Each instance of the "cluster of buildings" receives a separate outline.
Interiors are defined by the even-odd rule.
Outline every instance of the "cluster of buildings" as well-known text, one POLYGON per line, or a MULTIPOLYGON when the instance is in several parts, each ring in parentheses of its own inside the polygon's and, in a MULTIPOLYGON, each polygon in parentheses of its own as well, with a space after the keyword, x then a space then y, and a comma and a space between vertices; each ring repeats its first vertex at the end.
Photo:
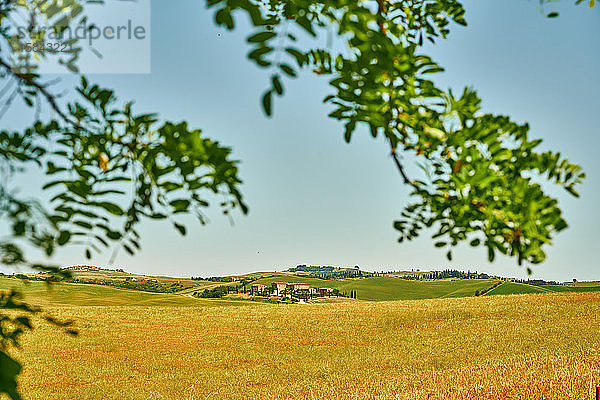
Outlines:
POLYGON ((77 265, 79 266, 74 266, 66 267, 65 269, 69 270, 80 271, 99 271, 103 270, 103 268, 95 266, 81 265, 77 265))
POLYGON ((120 272, 124 273, 125 272, 122 268, 116 269, 111 269, 94 266, 86 265, 78 265, 74 266, 71 266, 64 268, 68 270, 81 271, 109 271, 120 272))
POLYGON ((313 296, 317 295, 324 296, 332 296, 334 289, 327 287, 315 288, 305 283, 273 282, 270 287, 264 284, 251 284, 251 294, 256 295, 267 295, 271 294, 275 296, 290 296, 296 293, 300 293, 313 296))

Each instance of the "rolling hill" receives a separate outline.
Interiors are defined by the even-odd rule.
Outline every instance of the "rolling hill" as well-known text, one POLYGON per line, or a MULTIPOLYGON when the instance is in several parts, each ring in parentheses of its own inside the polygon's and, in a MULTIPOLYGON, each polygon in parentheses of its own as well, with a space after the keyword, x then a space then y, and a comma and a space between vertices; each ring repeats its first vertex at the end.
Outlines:
POLYGON ((497 295, 529 294, 534 293, 544 293, 567 292, 591 292, 600 291, 600 286, 595 282, 588 282, 577 284, 540 285, 532 285, 524 283, 512 282, 505 282, 485 293, 486 296, 497 295))
MULTIPOLYGON (((89 270, 76 270, 72 272, 77 282, 54 285, 51 294, 46 296, 46 285, 40 281, 34 281, 25 289, 29 295, 58 304, 95 305, 143 305, 147 304, 178 305, 199 305, 198 300, 190 298, 193 293, 223 285, 240 287, 244 281, 248 290, 250 283, 261 283, 270 286, 272 282, 306 283, 315 288, 330 287, 344 293, 357 292, 358 300, 375 301, 432 299, 437 298, 469 297, 485 292, 485 296, 538 293, 571 292, 589 292, 600 291, 600 282, 585 282, 535 285, 521 282, 503 282, 496 278, 484 279, 459 279, 455 278, 431 280, 412 280, 392 275, 337 279, 328 279, 289 272, 259 272, 231 277, 235 281, 225 282, 168 277, 147 276, 112 270, 93 268, 89 270)), ((0 277, 0 289, 13 285, 22 285, 19 280, 0 277)), ((44 277, 31 273, 32 278, 40 279, 44 277)))
POLYGON ((16 279, 0 277, 0 290, 8 290, 13 289, 18 290, 25 294, 25 301, 40 305, 49 305, 96 306, 193 306, 216 306, 244 304, 247 302, 227 300, 205 300, 179 295, 152 293, 134 290, 121 289, 99 285, 64 283, 56 283, 49 287, 44 282, 36 281, 24 283, 16 279))
POLYGON ((486 279, 476 280, 472 279, 454 280, 444 280, 426 281, 408 280, 392 277, 377 277, 330 280, 308 277, 280 275, 259 279, 252 283, 260 283, 269 285, 273 282, 303 282, 317 288, 322 287, 330 287, 345 292, 358 291, 358 299, 375 301, 396 300, 408 300, 453 297, 459 297, 474 296, 475 292, 484 290, 494 285, 498 281, 494 279, 486 279))

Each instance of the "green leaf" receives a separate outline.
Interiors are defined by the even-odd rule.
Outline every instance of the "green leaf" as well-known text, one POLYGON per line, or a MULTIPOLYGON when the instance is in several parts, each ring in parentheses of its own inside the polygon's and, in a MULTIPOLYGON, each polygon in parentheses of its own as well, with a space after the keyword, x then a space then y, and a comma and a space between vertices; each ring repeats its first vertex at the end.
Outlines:
POLYGON ((21 236, 25 233, 26 225, 25 221, 17 221, 13 226, 13 234, 16 236, 21 236))
POLYGON ((292 67, 287 64, 280 64, 279 66, 280 68, 283 72, 291 77, 296 77, 296 73, 292 67))
POLYGON ((224 8, 219 10, 218 10, 215 16, 215 21, 218 25, 222 25, 226 26, 229 30, 233 29, 234 25, 233 19, 231 13, 228 8, 224 8))
POLYGON ((271 116, 272 112, 272 92, 273 91, 269 90, 264 93, 262 100, 263 109, 265 113, 267 116, 271 116))
POLYGON ((487 244, 488 248, 488 260, 491 262, 493 262, 495 258, 495 253, 492 247, 491 248, 491 243, 489 243, 487 244))
POLYGON ((186 212, 187 212, 190 204, 190 201, 186 199, 178 199, 174 200, 169 203, 173 208, 175 213, 186 212))
POLYGON ((568 186, 564 188, 573 196, 578 198, 580 196, 578 192, 571 186, 568 186))
POLYGON ((174 222, 173 224, 175 228, 179 231, 182 236, 185 236, 186 234, 186 227, 184 225, 174 222))
POLYGON ((91 202, 90 204, 104 209, 110 213, 116 216, 121 216, 125 213, 124 212, 121 208, 121 207, 116 204, 109 202, 91 202))
POLYGON ((272 31, 265 31, 254 34, 247 38, 248 43, 262 43, 266 41, 271 39, 276 36, 276 33, 272 31))
POLYGON ((312 23, 306 16, 296 18, 295 22, 300 26, 307 32, 314 37, 316 37, 316 34, 313 28, 312 23))
POLYGON ((154 213, 149 215, 149 217, 153 219, 164 219, 168 216, 162 213, 154 213))
POLYGON ((262 66, 266 66, 265 63, 270 64, 268 61, 262 59, 263 56, 273 51, 273 47, 264 46, 263 47, 259 47, 255 49, 248 54, 248 58, 252 59, 260 65, 262 66))
POLYGON ((128 254, 133 255, 134 255, 134 251, 128 246, 129 245, 123 244, 123 248, 127 251, 128 254))
POLYGON ((567 228, 568 226, 568 225, 565 220, 561 219, 555 224, 555 228, 557 232, 559 232, 567 228))
POLYGON ((61 231, 57 240, 57 243, 61 246, 65 245, 70 240, 71 236, 71 232, 67 231, 61 231))
POLYGON ((345 126, 344 139, 347 142, 345 143, 349 143, 351 139, 352 134, 354 131, 356 126, 356 122, 354 120, 350 120, 345 126))
POLYGON ((119 240, 122 238, 122 234, 121 233, 116 231, 109 230, 106 232, 106 236, 110 239, 115 241, 118 240, 119 240))
POLYGON ((283 93, 283 88, 279 79, 279 77, 278 75, 274 75, 273 77, 272 75, 272 84, 273 88, 277 94, 281 96, 283 93))
POLYGON ((293 48, 285 48, 286 52, 296 59, 296 61, 299 66, 303 66, 304 64, 308 62, 308 57, 303 53, 293 48))
POLYGON ((73 224, 81 227, 85 229, 91 230, 94 227, 89 223, 84 221, 78 220, 74 221, 73 220, 73 224))

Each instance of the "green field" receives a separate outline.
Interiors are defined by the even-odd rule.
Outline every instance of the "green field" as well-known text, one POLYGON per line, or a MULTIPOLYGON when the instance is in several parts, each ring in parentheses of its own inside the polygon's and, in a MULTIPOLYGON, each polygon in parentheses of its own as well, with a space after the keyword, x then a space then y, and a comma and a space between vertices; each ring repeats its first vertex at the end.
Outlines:
MULTIPOLYGON (((330 303, 298 304, 268 304, 248 301, 204 300, 177 295, 150 294, 93 285, 57 284, 49 296, 41 281, 25 286, 15 279, 0 279, 0 288, 19 287, 26 292, 27 299, 44 304, 44 310, 61 319, 73 319, 80 336, 70 337, 36 319, 34 331, 24 335, 22 349, 10 353, 25 365, 18 383, 27 400, 161 399, 165 400, 236 399, 336 400, 399 399, 469 400, 474 399, 589 399, 591 386, 600 383, 600 334, 600 293, 560 293, 390 301, 367 301, 339 299, 330 303)), ((434 288, 438 297, 463 295, 473 289, 471 281, 414 282, 398 280, 414 296, 424 296, 414 285, 434 288)), ((347 283, 378 282, 365 280, 347 283)))
POLYGON ((43 305, 103 306, 203 306, 234 305, 241 302, 230 300, 204 300, 176 294, 160 294, 114 288, 100 285, 95 285, 60 283, 48 287, 44 282, 36 281, 25 283, 15 279, 0 277, 0 289, 16 289, 25 293, 25 300, 34 302, 43 305))
POLYGON ((600 291, 600 286, 596 283, 584 283, 580 284, 573 284, 551 285, 543 285, 542 287, 555 292, 589 292, 600 291))
MULTIPOLYGON (((304 282, 316 288, 329 287, 337 289, 343 293, 356 292, 359 300, 377 301, 410 300, 475 296, 476 292, 485 292, 485 296, 498 295, 565 292, 591 292, 600 291, 600 282, 583 282, 536 286, 524 283, 512 282, 504 282, 492 289, 500 280, 493 279, 408 280, 393 276, 342 279, 326 279, 296 275, 289 273, 263 272, 245 275, 249 278, 258 278, 251 283, 261 283, 269 285, 273 282, 304 282)), ((223 285, 239 286, 240 282, 225 283, 206 281, 193 281, 189 279, 164 277, 148 277, 112 271, 92 271, 76 272, 76 277, 105 281, 106 285, 82 284, 64 284, 54 285, 52 291, 48 295, 44 282, 32 281, 28 290, 30 294, 58 304, 89 305, 198 305, 197 300, 189 297, 195 292, 223 285), (136 277, 141 281, 147 278, 156 279, 161 283, 180 282, 187 287, 173 294, 158 294, 136 290, 112 288, 110 281, 119 282, 128 277, 136 277)), ((0 277, 0 288, 11 286, 23 287, 20 280, 0 277)))
POLYGON ((269 285, 273 282, 303 282, 317 288, 322 287, 336 288, 342 292, 358 291, 358 299, 374 301, 395 300, 406 300, 474 296, 475 292, 487 289, 498 281, 493 279, 485 280, 448 280, 426 281, 407 280, 393 277, 376 277, 333 280, 295 276, 276 276, 257 280, 252 283, 261 283, 269 285))
POLYGON ((593 292, 600 291, 600 285, 596 282, 585 282, 574 284, 544 285, 536 286, 523 283, 513 282, 505 282, 484 294, 487 296, 490 295, 502 295, 521 294, 544 293, 569 292, 593 292))
POLYGON ((513 282, 505 282, 500 285, 485 294, 486 296, 497 295, 523 294, 540 293, 546 293, 551 292, 550 290, 535 286, 521 283, 513 282))

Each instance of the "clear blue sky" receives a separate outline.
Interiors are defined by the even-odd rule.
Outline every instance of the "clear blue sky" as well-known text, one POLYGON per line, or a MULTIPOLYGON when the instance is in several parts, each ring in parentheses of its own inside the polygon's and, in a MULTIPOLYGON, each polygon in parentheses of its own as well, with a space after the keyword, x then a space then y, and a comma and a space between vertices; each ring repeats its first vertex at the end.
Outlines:
MULTIPOLYGON (((246 29, 228 32, 216 28, 202 1, 180 0, 174 2, 152 1, 152 73, 144 75, 92 75, 91 79, 115 89, 122 99, 135 99, 138 112, 159 112, 165 119, 186 121, 234 149, 234 156, 242 161, 243 192, 250 207, 249 216, 236 215, 233 227, 215 208, 208 212, 211 222, 203 227, 190 218, 188 235, 182 238, 169 226, 158 223, 143 224, 143 250, 133 258, 121 252, 117 259, 118 266, 137 273, 206 276, 285 268, 303 263, 319 265, 358 265, 370 270, 459 268, 517 277, 527 276, 513 259, 499 258, 489 265, 484 249, 459 248, 451 264, 442 251, 434 248, 427 234, 417 241, 399 244, 392 224, 406 203, 408 190, 401 182, 382 139, 373 139, 364 132, 347 145, 342 140, 343 127, 327 117, 328 107, 320 103, 328 92, 327 81, 307 74, 287 85, 286 97, 275 102, 275 117, 267 120, 259 109, 259 97, 267 83, 268 74, 246 62, 246 29)), ((567 0, 554 7, 561 11, 561 18, 545 19, 536 9, 537 2, 524 0, 466 0, 468 28, 455 26, 449 39, 427 49, 447 70, 437 78, 443 86, 460 90, 465 86, 474 86, 483 98, 485 111, 511 115, 514 119, 531 123, 531 136, 544 138, 544 146, 562 153, 583 166, 589 177, 581 188, 582 199, 575 200, 555 190, 571 228, 558 235, 545 263, 534 267, 534 277, 563 280, 577 279, 600 280, 597 246, 600 221, 598 209, 600 156, 598 120, 600 85, 600 10, 577 7, 567 0)), ((87 263, 80 248, 61 251, 53 260, 67 264, 87 263)), ((16 109, 2 121, 4 127, 17 128, 28 122, 29 115, 16 109)), ((92 264, 105 265, 111 255, 107 253, 92 260, 92 264)), ((26 179, 24 185, 37 185, 38 179, 26 179)))

